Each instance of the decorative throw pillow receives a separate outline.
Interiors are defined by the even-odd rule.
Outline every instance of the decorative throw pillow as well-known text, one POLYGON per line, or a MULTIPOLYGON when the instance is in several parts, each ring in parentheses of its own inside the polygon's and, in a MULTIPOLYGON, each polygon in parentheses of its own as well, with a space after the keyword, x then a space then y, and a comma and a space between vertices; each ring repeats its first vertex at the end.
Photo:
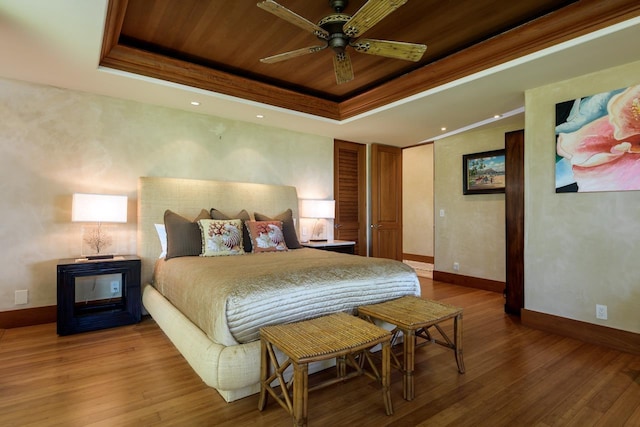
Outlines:
POLYGON ((249 231, 251 237, 253 249, 253 253, 264 252, 285 251, 288 249, 285 240, 282 228, 282 221, 248 221, 246 225, 249 231))
POLYGON ((242 220, 242 224, 243 244, 244 251, 248 253, 252 251, 252 247, 251 240, 248 229, 244 225, 246 222, 251 220, 249 213, 244 209, 239 212, 236 216, 231 217, 214 208, 210 209, 210 215, 212 219, 218 220, 233 219, 238 219, 242 220))
POLYGON ((197 221, 201 231, 202 251, 202 256, 220 256, 244 254, 242 231, 242 221, 239 219, 217 220, 209 219, 204 219, 197 221))
POLYGON ((283 225, 283 231, 286 244, 289 249, 297 249, 303 247, 299 242, 294 224, 292 210, 288 208, 286 211, 272 218, 268 217, 265 215, 255 212, 254 211, 254 216, 257 221, 282 221, 283 225))
POLYGON ((165 260, 176 257, 189 256, 197 256, 201 254, 202 248, 202 244, 201 233, 197 221, 206 218, 210 218, 209 213, 203 209, 193 222, 169 210, 165 211, 164 218, 165 227, 167 235, 167 253, 165 260))

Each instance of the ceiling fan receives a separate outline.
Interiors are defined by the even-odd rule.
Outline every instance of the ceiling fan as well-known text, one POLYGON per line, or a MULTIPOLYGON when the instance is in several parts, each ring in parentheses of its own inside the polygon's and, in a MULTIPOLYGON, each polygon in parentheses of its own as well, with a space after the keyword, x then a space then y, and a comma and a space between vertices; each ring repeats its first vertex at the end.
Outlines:
POLYGON ((272 0, 266 0, 256 4, 257 6, 305 30, 311 31, 320 40, 320 44, 291 51, 271 56, 260 60, 264 63, 274 63, 317 52, 329 47, 335 52, 334 59, 334 70, 337 84, 346 83, 354 78, 351 60, 346 49, 349 45, 357 52, 404 60, 419 61, 426 49, 426 45, 403 42, 360 38, 364 33, 409 0, 368 0, 353 16, 341 13, 348 6, 348 0, 329 0, 330 5, 335 12, 321 19, 317 25, 272 0))

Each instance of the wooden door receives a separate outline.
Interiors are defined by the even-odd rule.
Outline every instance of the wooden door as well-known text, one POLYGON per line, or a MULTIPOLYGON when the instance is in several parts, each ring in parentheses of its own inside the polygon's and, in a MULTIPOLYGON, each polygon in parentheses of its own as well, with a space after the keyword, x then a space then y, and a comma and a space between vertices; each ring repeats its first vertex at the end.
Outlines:
POLYGON ((505 301, 505 312, 518 315, 524 306, 524 130, 505 133, 505 205, 506 239, 506 278, 505 301))
POLYGON ((366 145, 334 139, 334 197, 336 202, 334 228, 334 238, 340 240, 347 240, 356 242, 354 254, 366 256, 366 145))
POLYGON ((371 154, 371 256, 402 260, 402 148, 373 144, 371 154))

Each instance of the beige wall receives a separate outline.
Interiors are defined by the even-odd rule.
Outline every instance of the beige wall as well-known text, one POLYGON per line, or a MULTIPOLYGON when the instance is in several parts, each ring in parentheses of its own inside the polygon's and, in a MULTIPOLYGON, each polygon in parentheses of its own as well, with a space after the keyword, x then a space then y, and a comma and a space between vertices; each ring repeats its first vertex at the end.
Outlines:
POLYGON ((403 150, 403 253, 434 257, 434 237, 433 158, 433 144, 427 144, 403 150))
POLYGON ((164 176, 294 185, 300 198, 333 198, 333 141, 329 138, 291 132, 285 130, 77 92, 0 79, 0 198, 3 203, 0 239, 4 248, 0 260, 0 311, 56 304, 56 259, 80 255, 81 225, 70 223, 71 194, 75 192, 89 192, 127 195, 130 199, 128 224, 119 225, 119 252, 136 253, 136 224, 135 209, 138 176, 164 176), (29 304, 14 306, 14 291, 23 289, 29 290, 29 304))
POLYGON ((470 195, 462 195, 462 155, 493 150, 504 148, 504 133, 523 128, 519 124, 513 125, 466 132, 436 141, 434 149, 435 176, 434 180, 435 196, 435 270, 474 277, 499 281, 505 281, 505 227, 504 194, 470 195), (454 262, 459 263, 459 271, 454 271, 453 266, 454 262), (440 216, 443 209, 445 216, 440 216))
POLYGON ((554 182, 555 144, 554 128, 556 103, 611 90, 640 84, 640 61, 634 63, 551 85, 526 91, 525 170, 525 305, 526 309, 640 333, 640 249, 640 191, 556 194, 554 182), (607 304, 609 321, 595 319, 595 304, 607 304))

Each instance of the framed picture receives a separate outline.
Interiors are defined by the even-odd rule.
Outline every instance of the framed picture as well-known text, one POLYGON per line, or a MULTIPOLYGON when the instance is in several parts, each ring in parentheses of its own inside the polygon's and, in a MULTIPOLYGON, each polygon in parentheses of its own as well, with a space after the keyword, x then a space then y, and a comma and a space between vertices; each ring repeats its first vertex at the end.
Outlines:
POLYGON ((501 193, 505 193, 505 149, 463 155, 463 195, 501 193))

